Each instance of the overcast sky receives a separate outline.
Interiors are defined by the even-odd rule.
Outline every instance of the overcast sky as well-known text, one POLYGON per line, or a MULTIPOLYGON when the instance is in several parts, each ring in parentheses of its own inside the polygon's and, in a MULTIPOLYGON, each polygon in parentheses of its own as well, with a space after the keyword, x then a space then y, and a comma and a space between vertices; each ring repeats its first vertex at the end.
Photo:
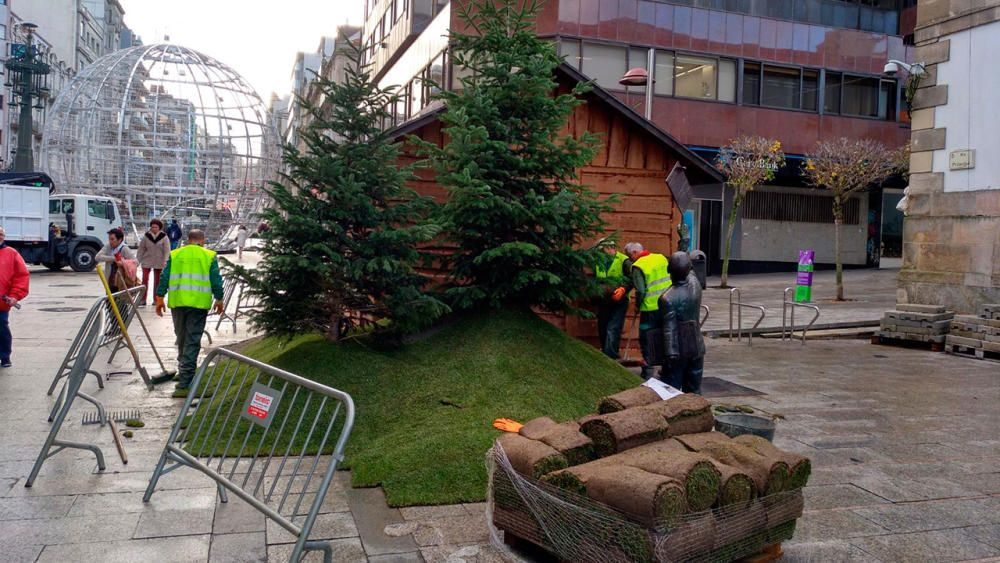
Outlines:
POLYGON ((323 35, 334 36, 337 26, 346 23, 362 25, 364 0, 283 0, 279 1, 257 0, 119 0, 125 10, 125 24, 140 35, 144 44, 162 42, 164 35, 169 35, 170 41, 202 52, 223 62, 244 76, 266 103, 272 91, 282 95, 289 90, 291 69, 297 51, 315 52, 323 35))

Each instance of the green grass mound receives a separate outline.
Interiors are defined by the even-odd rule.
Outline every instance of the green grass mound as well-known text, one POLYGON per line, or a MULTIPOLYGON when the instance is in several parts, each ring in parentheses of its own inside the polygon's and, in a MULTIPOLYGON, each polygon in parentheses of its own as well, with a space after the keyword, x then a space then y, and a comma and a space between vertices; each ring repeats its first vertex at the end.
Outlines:
MULTIPOLYGON (((362 341, 332 344, 317 336, 303 336, 288 342, 270 337, 248 345, 243 354, 351 394, 358 412, 343 466, 351 469, 354 486, 383 486, 390 506, 482 501, 485 497, 487 480, 485 454, 499 434, 490 424, 498 416, 524 421, 545 415, 557 420, 572 420, 592 412, 600 398, 638 384, 638 378, 588 345, 569 336, 529 312, 506 311, 461 320, 431 336, 398 349, 380 349, 362 341)), ((247 388, 241 393, 224 393, 212 399, 213 405, 246 400, 247 388)), ((255 429, 244 451, 252 456, 259 442, 255 429)), ((272 447, 274 431, 264 441, 263 454, 272 447)), ((305 439, 303 430, 293 446, 300 446, 305 439)), ((276 414, 277 421, 285 407, 284 398, 276 414)), ((278 443, 280 452, 287 444, 286 437, 278 443)), ((189 447, 197 450, 199 443, 195 437, 189 447)), ((320 430, 310 443, 319 444, 320 430)), ((193 433, 198 420, 189 423, 193 433)))

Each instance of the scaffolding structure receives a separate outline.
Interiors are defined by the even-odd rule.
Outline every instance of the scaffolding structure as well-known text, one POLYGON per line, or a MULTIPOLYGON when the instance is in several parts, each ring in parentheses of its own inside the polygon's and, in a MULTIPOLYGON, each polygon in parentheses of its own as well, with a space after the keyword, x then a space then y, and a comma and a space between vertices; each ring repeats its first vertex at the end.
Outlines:
POLYGON ((268 198, 263 188, 275 177, 279 154, 276 130, 259 95, 237 72, 215 59, 177 44, 157 44, 120 50, 103 57, 81 70, 55 101, 44 127, 41 168, 52 176, 60 191, 112 196, 121 202, 129 235, 140 236, 150 218, 177 219, 185 229, 203 228, 212 244, 232 237, 238 224, 252 223, 268 198))

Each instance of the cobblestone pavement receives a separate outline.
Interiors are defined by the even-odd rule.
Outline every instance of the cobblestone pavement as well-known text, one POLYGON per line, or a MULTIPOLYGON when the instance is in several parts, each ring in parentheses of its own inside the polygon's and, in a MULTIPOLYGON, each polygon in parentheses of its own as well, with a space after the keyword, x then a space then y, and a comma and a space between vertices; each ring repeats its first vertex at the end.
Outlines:
MULTIPOLYGON (((766 393, 756 396, 727 399, 785 415, 775 440, 780 446, 811 456, 815 472, 806 493, 806 513, 786 551, 788 561, 966 560, 1000 557, 1000 364, 921 351, 873 346, 861 341, 812 341, 806 344, 755 339, 753 348, 711 339, 706 373, 766 393)), ((136 376, 114 376, 100 392, 92 378, 83 385, 111 408, 141 408, 145 424, 127 444, 130 464, 121 465, 107 429, 80 425, 80 415, 91 406, 76 404, 62 436, 99 443, 105 453, 109 469, 98 473, 92 454, 68 449, 49 459, 32 489, 22 486, 50 426, 45 420, 52 402, 44 393, 87 309, 100 290, 96 274, 33 272, 31 296, 11 319, 15 338, 14 367, 0 371, 0 395, 4 401, 0 444, 0 561, 285 561, 291 538, 231 494, 229 504, 220 503, 210 479, 186 468, 166 476, 149 504, 140 498, 181 401, 169 398, 172 383, 148 392, 136 376)), ((312 537, 333 540, 336 561, 500 562, 501 553, 489 545, 484 504, 389 509, 380 489, 350 489, 348 473, 340 472, 312 537)), ((173 358, 170 320, 156 318, 149 307, 144 316, 162 353, 173 358)), ((241 325, 235 334, 230 327, 211 333, 219 345, 247 337, 247 328, 241 325)), ((155 365, 146 341, 135 331, 146 366, 155 365)), ((128 367, 127 355, 118 354, 112 368, 128 367)), ((106 352, 94 364, 105 371, 106 352)))

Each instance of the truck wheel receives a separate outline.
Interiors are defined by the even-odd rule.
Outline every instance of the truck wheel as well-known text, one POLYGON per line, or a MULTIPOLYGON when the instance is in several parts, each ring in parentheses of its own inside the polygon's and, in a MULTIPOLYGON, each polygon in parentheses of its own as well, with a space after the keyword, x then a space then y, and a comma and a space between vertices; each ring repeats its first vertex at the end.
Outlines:
POLYGON ((52 271, 59 271, 62 269, 64 265, 60 263, 43 263, 43 265, 47 268, 52 271))
POLYGON ((70 265, 75 272, 90 272, 96 267, 96 252, 94 248, 90 246, 78 246, 73 252, 70 265))

